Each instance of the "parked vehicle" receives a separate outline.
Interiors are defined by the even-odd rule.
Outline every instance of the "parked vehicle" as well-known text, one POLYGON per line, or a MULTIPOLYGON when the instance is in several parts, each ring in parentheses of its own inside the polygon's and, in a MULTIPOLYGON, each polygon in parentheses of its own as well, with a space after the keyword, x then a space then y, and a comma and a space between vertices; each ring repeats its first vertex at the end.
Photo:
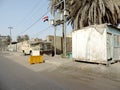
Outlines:
POLYGON ((35 51, 40 51, 40 44, 37 42, 31 42, 29 43, 28 43, 22 46, 22 51, 24 55, 30 54, 31 56, 32 54, 32 52, 35 51))
POLYGON ((43 42, 39 45, 41 46, 40 51, 41 56, 42 55, 45 54, 49 55, 52 54, 52 48, 51 43, 47 42, 43 42))
POLYGON ((30 54, 31 55, 34 53, 32 52, 37 52, 38 53, 39 51, 39 55, 47 54, 51 54, 52 52, 52 50, 51 43, 47 42, 28 42, 22 46, 22 51, 24 55, 30 54))

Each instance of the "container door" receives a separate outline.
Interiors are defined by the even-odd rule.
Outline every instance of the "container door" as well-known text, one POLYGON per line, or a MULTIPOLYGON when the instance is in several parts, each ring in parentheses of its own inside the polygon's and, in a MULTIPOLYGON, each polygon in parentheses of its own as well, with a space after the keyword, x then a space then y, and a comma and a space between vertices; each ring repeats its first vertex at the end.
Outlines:
POLYGON ((111 33, 107 33, 107 59, 111 59, 112 57, 112 34, 111 33))

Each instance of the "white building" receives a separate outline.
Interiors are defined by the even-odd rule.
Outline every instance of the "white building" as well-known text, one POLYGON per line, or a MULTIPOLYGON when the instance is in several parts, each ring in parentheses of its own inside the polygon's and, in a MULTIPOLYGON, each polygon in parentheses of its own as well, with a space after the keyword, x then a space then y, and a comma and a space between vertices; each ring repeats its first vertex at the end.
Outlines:
POLYGON ((120 29, 117 28, 111 25, 103 24, 101 25, 95 25, 84 28, 80 30, 74 31, 72 34, 72 55, 74 60, 77 60, 90 62, 103 63, 107 64, 109 60, 112 62, 117 61, 115 60, 120 60, 120 29))

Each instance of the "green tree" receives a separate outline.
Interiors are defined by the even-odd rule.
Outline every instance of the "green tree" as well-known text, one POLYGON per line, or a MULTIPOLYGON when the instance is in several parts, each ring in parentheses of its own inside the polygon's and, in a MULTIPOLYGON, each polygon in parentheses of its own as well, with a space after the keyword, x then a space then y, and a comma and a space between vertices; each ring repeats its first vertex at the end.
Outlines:
MULTIPOLYGON (((66 0, 66 9, 69 10, 70 13, 68 17, 67 16, 67 20, 70 24, 71 23, 73 29, 81 29, 79 28, 83 27, 96 24, 110 23, 115 25, 119 23, 120 21, 120 0, 66 0)), ((64 1, 62 0, 50 0, 50 5, 51 13, 53 14, 59 10, 63 10, 64 8, 64 3, 62 3, 56 6, 55 5, 60 2, 60 1, 64 1), (55 6, 55 8, 53 7, 55 6)))
POLYGON ((28 35, 25 35, 21 36, 17 36, 17 42, 21 42, 24 41, 29 40, 29 36, 28 35))
POLYGON ((23 37, 24 41, 29 40, 29 36, 28 35, 24 35, 23 37))
POLYGON ((10 36, 8 35, 5 41, 8 46, 10 44, 12 40, 10 36))
POLYGON ((24 40, 20 37, 22 36, 17 36, 17 42, 22 42, 24 40))

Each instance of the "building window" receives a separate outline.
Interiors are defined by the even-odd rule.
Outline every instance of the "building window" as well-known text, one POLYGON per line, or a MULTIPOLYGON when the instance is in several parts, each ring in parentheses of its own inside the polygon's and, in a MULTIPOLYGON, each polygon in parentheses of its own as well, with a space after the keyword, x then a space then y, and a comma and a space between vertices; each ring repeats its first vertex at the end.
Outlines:
POLYGON ((114 35, 114 47, 120 47, 120 35, 114 35))

